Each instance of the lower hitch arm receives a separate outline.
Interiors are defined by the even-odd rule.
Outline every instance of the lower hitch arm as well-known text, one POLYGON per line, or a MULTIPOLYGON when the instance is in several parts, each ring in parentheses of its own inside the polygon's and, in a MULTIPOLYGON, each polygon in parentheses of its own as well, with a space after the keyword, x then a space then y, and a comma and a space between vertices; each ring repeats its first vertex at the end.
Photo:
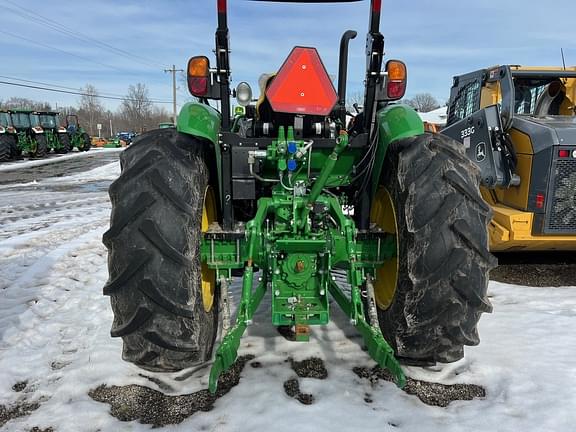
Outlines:
MULTIPOLYGON (((373 288, 370 275, 366 280, 368 296, 367 306, 368 310, 365 311, 362 301, 360 291, 357 285, 353 284, 351 288, 351 298, 349 299, 334 281, 330 280, 329 291, 344 312, 349 316, 351 323, 355 326, 362 336, 369 354, 376 363, 381 367, 390 371, 398 388, 403 388, 406 383, 406 378, 399 363, 394 356, 394 351, 385 339, 379 327, 377 319, 373 320, 375 313, 375 303, 373 293, 373 288), (366 314, 371 322, 366 321, 366 314)), ((351 272, 358 271, 352 267, 351 272)))
POLYGON ((241 338, 247 327, 252 321, 253 316, 259 305, 266 291, 268 280, 266 272, 264 270, 262 279, 255 290, 253 292, 253 277, 254 273, 253 258, 256 247, 256 243, 259 239, 260 235, 260 228, 268 207, 268 203, 266 200, 262 205, 254 219, 247 224, 248 238, 248 257, 243 276, 241 301, 239 306, 235 325, 225 334, 220 345, 216 351, 214 363, 211 368, 209 379, 209 390, 211 394, 215 394, 217 390, 218 380, 221 374, 228 370, 234 363, 237 357, 241 338))
POLYGON ((255 292, 252 294, 253 272, 253 267, 251 264, 245 267, 243 279, 242 298, 237 318, 236 323, 225 335, 216 353, 214 362, 211 368, 209 380, 209 390, 211 394, 215 394, 217 390, 218 380, 221 374, 228 370, 234 363, 237 357, 241 338, 247 327, 251 322, 253 315, 264 295, 267 281, 264 279, 258 286, 255 292))

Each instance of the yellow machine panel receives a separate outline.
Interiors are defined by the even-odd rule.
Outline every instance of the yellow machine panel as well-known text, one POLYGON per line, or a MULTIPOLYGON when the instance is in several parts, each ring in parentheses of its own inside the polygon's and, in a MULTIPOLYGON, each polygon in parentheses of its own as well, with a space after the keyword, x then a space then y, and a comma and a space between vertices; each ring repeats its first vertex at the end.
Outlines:
POLYGON ((455 77, 450 96, 447 125, 442 132, 463 142, 468 156, 478 163, 483 175, 482 196, 493 209, 493 218, 489 226, 490 249, 494 252, 524 250, 533 251, 576 250, 576 162, 576 67, 529 67, 510 65, 490 67, 455 77), (486 163, 489 158, 494 161, 489 168, 486 163), (487 157, 492 150, 493 156, 487 157))
POLYGON ((553 236, 549 235, 544 235, 536 236, 532 235, 533 213, 520 211, 497 205, 492 204, 493 213, 493 218, 488 227, 490 242, 490 248, 491 252, 513 251, 525 250, 526 251, 565 251, 576 250, 576 236, 572 235, 553 236))

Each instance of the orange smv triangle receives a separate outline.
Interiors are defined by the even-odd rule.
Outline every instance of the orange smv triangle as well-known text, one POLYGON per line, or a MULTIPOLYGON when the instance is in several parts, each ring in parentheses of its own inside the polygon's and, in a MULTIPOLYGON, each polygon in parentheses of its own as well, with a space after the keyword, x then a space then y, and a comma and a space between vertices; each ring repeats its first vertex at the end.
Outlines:
POLYGON ((326 116, 331 112, 337 100, 337 94, 316 49, 304 47, 295 47, 282 66, 267 91, 266 95, 274 111, 278 112, 326 116))

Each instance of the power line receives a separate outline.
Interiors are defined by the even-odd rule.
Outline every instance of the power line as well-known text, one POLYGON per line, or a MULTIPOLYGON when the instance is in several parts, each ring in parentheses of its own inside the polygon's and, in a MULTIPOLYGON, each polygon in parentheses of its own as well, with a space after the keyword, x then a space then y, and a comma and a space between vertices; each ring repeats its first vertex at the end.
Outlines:
POLYGON ((75 88, 64 86, 54 84, 50 84, 43 82, 36 81, 17 78, 8 76, 0 75, 0 78, 3 78, 15 81, 18 81, 28 83, 36 84, 54 87, 64 89, 76 91, 79 88, 75 88))
POLYGON ((75 54, 65 50, 30 39, 4 30, 0 30, 0 32, 16 38, 21 39, 34 44, 47 48, 67 54, 81 59, 85 61, 91 62, 105 67, 114 69, 122 72, 126 71, 114 66, 99 62, 95 60, 75 54))
MULTIPOLYGON (((99 98, 125 101, 139 102, 139 100, 125 97, 105 96, 97 95, 89 93, 75 91, 61 90, 46 87, 36 86, 25 84, 16 83, 4 81, 0 81, 0 84, 9 85, 20 87, 42 90, 47 91, 67 94, 71 94, 83 96, 91 96, 99 98)), ((162 101, 150 100, 150 102, 157 104, 172 104, 172 101, 162 101)))
MULTIPOLYGON (((36 84, 38 85, 75 91, 75 92, 79 90, 78 88, 69 87, 60 85, 43 82, 31 80, 24 79, 8 76, 0 75, 0 78, 8 79, 13 81, 17 81, 27 83, 36 84)), ((106 92, 98 92, 98 97, 110 96, 122 98, 124 100, 126 98, 119 94, 106 92)), ((150 98, 151 101, 157 101, 161 103, 167 102, 159 98, 150 98)))
POLYGON ((112 51, 117 55, 124 57, 129 57, 138 62, 147 66, 155 69, 159 66, 163 67, 167 66, 156 61, 130 52, 113 46, 109 44, 77 31, 75 31, 64 25, 54 20, 45 17, 32 10, 25 8, 14 2, 9 0, 4 1, 21 10, 21 11, 5 6, 5 9, 21 17, 32 21, 58 32, 82 41, 96 45, 108 51, 112 51))

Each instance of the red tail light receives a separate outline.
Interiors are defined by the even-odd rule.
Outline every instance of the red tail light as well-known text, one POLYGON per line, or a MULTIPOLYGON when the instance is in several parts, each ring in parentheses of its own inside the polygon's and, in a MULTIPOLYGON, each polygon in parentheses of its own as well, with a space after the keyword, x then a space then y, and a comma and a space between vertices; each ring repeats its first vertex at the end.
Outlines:
POLYGON ((392 100, 396 100, 401 98, 404 96, 405 92, 405 83, 403 82, 389 82, 387 85, 387 90, 388 98, 392 100))
POLYGON ((569 150, 562 149, 564 150, 559 150, 558 155, 562 158, 569 157, 570 155, 570 154, 569 150))
POLYGON ((315 48, 295 47, 290 54, 280 69, 266 93, 268 99, 274 111, 279 112, 316 115, 329 115, 337 100, 336 92, 320 58, 315 48))
POLYGON ((537 193, 536 198, 536 207, 540 209, 544 207, 545 198, 544 194, 540 193, 537 193))
POLYGON ((190 93, 195 96, 206 96, 208 89, 208 78, 204 77, 197 78, 195 77, 188 77, 188 85, 190 93))

